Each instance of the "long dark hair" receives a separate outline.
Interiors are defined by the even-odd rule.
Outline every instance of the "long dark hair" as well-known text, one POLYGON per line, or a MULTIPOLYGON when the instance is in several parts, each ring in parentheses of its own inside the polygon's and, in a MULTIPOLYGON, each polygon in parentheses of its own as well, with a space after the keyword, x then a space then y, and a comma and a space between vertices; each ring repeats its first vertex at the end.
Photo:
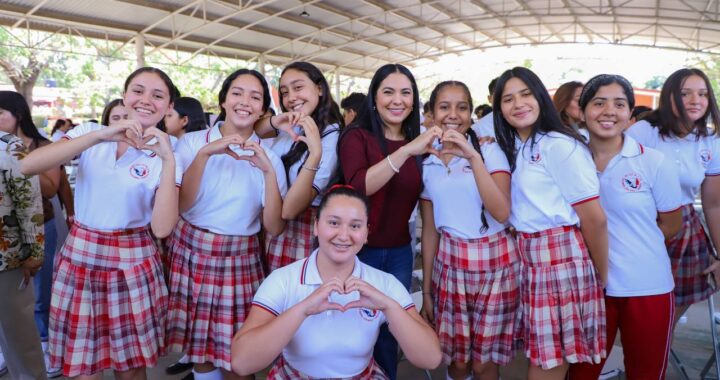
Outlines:
MULTIPOLYGON (((294 70, 302 72, 316 85, 320 87, 321 94, 319 98, 317 106, 310 115, 318 127, 321 138, 326 136, 325 131, 327 126, 338 123, 340 130, 344 129, 344 120, 337 104, 333 99, 326 79, 320 70, 315 66, 309 62, 298 61, 290 64, 285 67, 281 73, 281 77, 289 70, 294 70)), ((285 170, 287 182, 290 183, 289 171, 291 166, 301 159, 308 149, 307 145, 303 141, 292 143, 290 150, 281 157, 285 170)), ((282 91, 278 95, 282 112, 287 112, 283 102, 284 95, 282 91)))
POLYGON ((659 129, 660 135, 666 137, 685 135, 688 131, 684 130, 683 125, 690 125, 694 126, 690 133, 696 133, 698 138, 702 136, 720 135, 720 113, 711 84, 706 74, 701 70, 694 68, 683 68, 672 73, 664 83, 660 95, 658 108, 645 114, 642 118, 659 129), (704 81, 707 88, 708 108, 703 116, 694 122, 689 119, 682 100, 682 87, 687 78, 694 75, 701 77, 704 81), (707 126, 708 118, 714 127, 711 131, 707 126), (677 111, 677 116, 673 110, 673 102, 677 111))
POLYGON ((58 118, 55 122, 51 130, 50 135, 51 136, 58 130, 63 127, 67 124, 69 124, 70 123, 66 120, 61 118, 58 118))
POLYGON ((529 138, 531 150, 536 142, 536 134, 541 133, 556 132, 575 139, 581 146, 588 148, 582 136, 572 128, 563 124, 544 85, 534 72, 524 67, 515 67, 504 72, 499 78, 493 98, 493 117, 496 139, 500 147, 505 154, 511 167, 511 171, 515 170, 517 152, 515 143, 518 133, 514 127, 508 123, 502 112, 501 106, 504 89, 508 81, 513 78, 521 80, 528 88, 538 103, 539 111, 539 117, 532 126, 529 138))
POLYGON ((259 80, 263 89, 263 102, 262 111, 265 112, 270 107, 271 98, 267 82, 264 76, 256 70, 244 69, 246 68, 237 70, 228 76, 224 81, 218 96, 219 105, 221 105, 221 111, 216 121, 225 121, 226 116, 226 112, 222 105, 225 101, 227 97, 227 94, 232 83, 235 79, 242 75, 251 75, 259 80))
POLYGON ((178 97, 173 104, 173 108, 178 114, 180 118, 184 117, 188 117, 188 122, 183 129, 186 133, 201 130, 207 128, 207 125, 205 121, 205 114, 201 104, 197 99, 190 97, 178 97))
MULTIPOLYGON (((1 108, 11 113, 16 120, 17 126, 25 136, 30 138, 34 141, 36 145, 41 141, 49 141, 44 137, 42 136, 33 122, 28 104, 25 98, 19 93, 12 91, 0 91, 0 108, 1 108)), ((17 135, 17 131, 13 134, 17 135)))
MULTIPOLYGON (((438 95, 442 89, 449 86, 460 87, 465 92, 469 106, 468 112, 472 115, 473 103, 472 97, 469 89, 465 83, 458 81, 450 80, 448 81, 444 81, 438 84, 432 91, 429 99, 427 103, 426 103, 432 112, 434 117, 434 110, 438 95)), ((468 128, 466 132, 470 139, 471 143, 476 151, 478 152, 483 160, 484 162, 484 156, 481 150, 478 138, 476 134, 472 128, 468 128)), ((485 205, 483 201, 480 218, 481 216, 482 227, 480 232, 486 231, 489 227, 485 213, 485 205)))
POLYGON ((113 100, 106 104, 101 117, 101 125, 105 126, 109 126, 110 120, 110 115, 113 109, 118 106, 118 105, 123 106, 123 99, 118 98, 113 100))

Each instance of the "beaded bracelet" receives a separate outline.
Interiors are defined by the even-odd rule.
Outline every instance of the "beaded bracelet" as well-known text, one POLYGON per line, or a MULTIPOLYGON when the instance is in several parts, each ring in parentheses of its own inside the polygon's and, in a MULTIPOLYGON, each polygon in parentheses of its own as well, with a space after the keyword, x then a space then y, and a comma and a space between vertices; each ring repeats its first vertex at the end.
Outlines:
POLYGON ((400 170, 396 167, 394 165, 390 159, 390 156, 386 156, 386 159, 388 163, 391 168, 396 174, 400 172, 400 170))

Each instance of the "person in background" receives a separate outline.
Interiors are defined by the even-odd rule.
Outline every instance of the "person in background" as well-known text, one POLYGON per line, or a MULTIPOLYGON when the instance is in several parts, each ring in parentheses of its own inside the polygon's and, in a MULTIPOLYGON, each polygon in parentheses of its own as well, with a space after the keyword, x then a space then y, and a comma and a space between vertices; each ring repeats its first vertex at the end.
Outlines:
POLYGON ((50 134, 51 138, 50 138, 53 142, 61 139, 72 127, 72 126, 67 120, 63 119, 57 119, 54 124, 50 134))
MULTIPOLYGON (((495 137, 493 113, 492 110, 483 116, 476 122, 471 127, 474 131, 478 137, 488 136, 495 137)), ((488 100, 491 106, 493 106, 494 96, 498 79, 496 76, 488 85, 488 100)))
POLYGON ((2 307, 0 307, 0 344, 11 379, 47 379, 47 375, 38 331, 33 322, 33 306, 35 298, 31 281, 43 265, 44 253, 43 212, 40 183, 37 176, 27 177, 21 173, 20 162, 26 153, 21 139, 16 136, 21 125, 34 126, 25 98, 16 92, 2 91, 0 95, 0 196, 0 213, 3 222, 0 228, 0 294, 2 298, 2 307))
MULTIPOLYGON (((44 262, 34 279, 34 287, 36 299, 35 306, 35 320, 42 344, 43 351, 45 355, 45 364, 48 369, 48 377, 53 378, 61 375, 61 371, 57 369, 50 370, 48 347, 48 333, 50 300, 54 260, 57 242, 57 232, 55 224, 54 210, 50 198, 57 196, 61 176, 62 165, 41 173, 39 177, 42 199, 45 241, 44 250, 44 262)), ((42 137, 32 120, 30 111, 24 98, 16 92, 2 91, 0 95, 0 107, 13 115, 16 121, 13 134, 21 139, 25 147, 31 152, 40 147, 49 145, 50 141, 42 137)))
POLYGON ((344 125, 347 126, 356 118, 359 111, 362 107, 365 101, 366 97, 365 93, 353 92, 341 101, 340 107, 343 111, 344 125))
POLYGON ((493 107, 488 104, 481 104, 476 107, 473 111, 475 115, 477 120, 479 120, 486 115, 492 112, 492 108, 493 107))
POLYGON ((578 103, 583 86, 582 82, 572 81, 563 84, 558 88, 553 96, 553 103, 564 125, 571 127, 577 131, 579 131, 583 137, 588 138, 587 131, 581 128, 582 114, 578 103))
POLYGON ((123 104, 123 100, 119 98, 111 101, 107 103, 102 113, 100 124, 104 126, 109 126, 122 120, 128 120, 128 112, 125 108, 123 104))
POLYGON ((203 110, 202 105, 197 99, 190 97, 180 97, 175 100, 172 108, 166 116, 164 120, 166 129, 168 134, 178 139, 182 137, 185 133, 206 129, 207 125, 205 119, 205 114, 203 110))
POLYGON ((632 111, 631 116, 629 123, 627 127, 631 126, 632 125, 643 118, 647 112, 653 111, 652 110, 652 108, 645 106, 641 105, 637 105, 632 111))

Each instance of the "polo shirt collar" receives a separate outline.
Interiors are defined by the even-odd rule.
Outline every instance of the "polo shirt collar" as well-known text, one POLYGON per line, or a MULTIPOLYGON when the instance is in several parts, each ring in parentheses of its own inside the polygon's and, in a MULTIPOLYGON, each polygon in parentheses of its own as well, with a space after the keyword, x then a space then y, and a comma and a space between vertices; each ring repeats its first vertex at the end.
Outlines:
MULTIPOLYGON (((304 262, 301 269, 300 282, 303 285, 320 285, 323 283, 317 267, 317 261, 318 249, 316 249, 304 262)), ((354 260, 354 266, 352 276, 357 277, 362 279, 363 277, 362 265, 359 259, 355 255, 354 260)))
POLYGON ((623 146, 621 150, 621 155, 624 157, 632 157, 640 155, 644 153, 644 147, 630 136, 628 134, 624 134, 624 139, 623 146))
MULTIPOLYGON (((223 121, 218 121, 212 128, 208 129, 206 136, 206 143, 212 142, 219 139, 223 137, 220 131, 220 127, 223 125, 223 121)), ((261 142, 260 138, 256 135, 254 131, 250 137, 250 139, 259 143, 261 142)))

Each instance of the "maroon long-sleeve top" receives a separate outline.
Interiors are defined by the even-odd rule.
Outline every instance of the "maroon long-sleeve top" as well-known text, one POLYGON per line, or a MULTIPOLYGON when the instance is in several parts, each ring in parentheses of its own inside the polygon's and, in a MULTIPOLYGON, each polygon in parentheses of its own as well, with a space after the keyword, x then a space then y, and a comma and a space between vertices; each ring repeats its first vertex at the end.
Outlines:
MULTIPOLYGON (((396 174, 379 190, 369 197, 371 206, 369 218, 370 226, 370 233, 368 239, 368 246, 375 248, 390 248, 404 245, 410 242, 408 223, 411 214, 418 201, 421 190, 421 175, 415 160, 412 156, 400 166, 400 172, 396 174)), ((340 142, 339 150, 340 160, 345 182, 366 196, 366 174, 370 167, 385 159, 386 155, 382 151, 378 140, 369 131, 357 128, 348 131, 340 142)), ((399 141, 387 140, 387 156, 407 143, 405 140, 399 141)))

